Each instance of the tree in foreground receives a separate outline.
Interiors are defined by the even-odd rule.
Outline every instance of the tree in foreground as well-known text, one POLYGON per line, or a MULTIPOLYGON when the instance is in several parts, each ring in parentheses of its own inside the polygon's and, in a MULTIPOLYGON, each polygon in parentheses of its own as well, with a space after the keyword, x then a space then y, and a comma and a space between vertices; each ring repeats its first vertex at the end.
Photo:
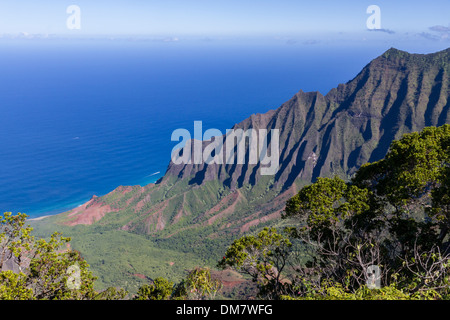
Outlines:
POLYGON ((259 296, 268 299, 274 299, 283 294, 289 293, 292 288, 289 282, 283 275, 283 271, 287 267, 292 245, 289 239, 282 235, 277 233, 275 229, 265 228, 255 236, 251 235, 243 237, 234 241, 225 254, 224 258, 218 263, 219 268, 231 267, 243 274, 250 276, 252 280, 257 283, 259 290, 259 296))
MULTIPOLYGON (((272 287, 272 295, 277 298, 284 297, 354 299, 448 299, 450 290, 450 248, 449 241, 450 217, 450 124, 438 128, 434 127, 425 128, 422 132, 407 134, 401 139, 392 143, 384 160, 362 166, 350 182, 346 182, 339 178, 320 178, 314 183, 305 187, 287 202, 283 218, 288 219, 292 226, 283 230, 287 238, 301 243, 302 259, 293 260, 286 250, 288 246, 261 242, 250 244, 248 235, 236 241, 230 246, 221 266, 230 266, 242 272, 242 266, 254 265, 254 277, 264 278, 266 272, 265 268, 259 268, 251 252, 261 244, 271 255, 271 259, 286 260, 289 267, 284 269, 285 275, 294 290, 291 294, 282 294, 276 285, 272 287)), ((264 265, 264 256, 258 260, 264 265)))
POLYGON ((134 299, 137 300, 165 300, 169 299, 172 295, 174 284, 166 279, 161 277, 157 277, 150 285, 146 284, 140 287, 136 296, 134 299))
POLYGON ((35 239, 31 234, 32 228, 25 225, 27 215, 20 213, 16 215, 7 212, 0 216, 0 299, 5 300, 43 299, 48 300, 71 299, 83 300, 104 298, 109 299, 115 299, 124 298, 127 293, 122 290, 109 290, 108 294, 98 293, 94 290, 94 284, 95 278, 92 274, 86 261, 81 257, 79 252, 70 248, 69 244, 70 238, 63 237, 62 234, 56 232, 52 234, 49 240, 41 239, 35 239))
POLYGON ((214 279, 211 275, 210 268, 205 268, 197 267, 190 271, 184 283, 185 288, 187 293, 186 298, 192 300, 210 300, 214 299, 219 290, 222 288, 222 284, 220 280, 214 279))
POLYGON ((197 267, 189 272, 186 278, 176 285, 172 282, 164 278, 156 278, 151 285, 146 284, 140 287, 134 299, 135 300, 210 300, 214 299, 219 290, 222 288, 222 283, 217 279, 213 279, 209 268, 205 268, 197 267))

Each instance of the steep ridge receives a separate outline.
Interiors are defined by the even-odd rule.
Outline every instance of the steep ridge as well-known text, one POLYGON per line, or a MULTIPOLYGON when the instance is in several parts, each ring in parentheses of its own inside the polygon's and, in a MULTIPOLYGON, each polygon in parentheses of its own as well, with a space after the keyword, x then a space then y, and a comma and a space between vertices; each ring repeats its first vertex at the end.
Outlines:
MULTIPOLYGON (((318 92, 299 92, 277 109, 263 114, 256 114, 235 125, 232 129, 279 130, 279 168, 275 175, 261 175, 261 164, 204 164, 175 164, 171 161, 163 178, 155 184, 145 186, 121 187, 102 197, 96 198, 80 208, 46 219, 50 223, 70 225, 95 223, 130 232, 168 238, 187 232, 202 230, 201 235, 213 238, 235 235, 266 223, 279 217, 286 201, 302 186, 310 183, 320 176, 339 175, 347 180, 363 163, 379 160, 385 155, 391 141, 400 138, 404 133, 421 130, 425 126, 438 126, 450 122, 450 49, 432 54, 412 54, 392 48, 371 62, 352 80, 333 89, 325 96, 318 92), (82 218, 83 214, 91 218, 82 218)), ((210 143, 205 141, 201 144, 205 147, 210 143)), ((272 142, 268 140, 269 151, 272 142)))
MULTIPOLYGON (((416 131, 426 126, 447 124, 449 120, 449 61, 450 49, 438 53, 426 55, 412 54, 395 49, 390 49, 365 67, 354 79, 333 89, 325 97, 319 92, 299 92, 291 99, 276 110, 263 114, 253 115, 233 128, 281 129, 280 144, 280 169, 275 176, 274 185, 278 187, 287 188, 297 179, 311 182, 319 176, 327 176, 335 174, 349 177, 363 162, 380 160, 386 153, 390 142, 407 132, 416 131)), ((171 163, 164 180, 173 175, 200 184, 204 181, 218 179, 230 188, 241 187, 245 184, 256 184, 260 175, 254 173, 254 166, 210 165, 175 165, 171 163)))

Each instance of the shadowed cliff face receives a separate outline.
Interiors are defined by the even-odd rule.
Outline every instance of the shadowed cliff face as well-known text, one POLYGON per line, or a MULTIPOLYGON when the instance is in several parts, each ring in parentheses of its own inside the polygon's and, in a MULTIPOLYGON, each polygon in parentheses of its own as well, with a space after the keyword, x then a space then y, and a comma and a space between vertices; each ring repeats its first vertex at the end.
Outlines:
MULTIPOLYGON (((254 115, 235 125, 232 129, 279 130, 279 168, 275 175, 261 175, 261 164, 238 164, 169 164, 166 174, 158 183, 142 187, 121 187, 102 197, 95 199, 95 207, 86 204, 85 211, 90 216, 89 223, 94 223, 97 216, 103 224, 112 223, 122 229, 131 232, 158 235, 165 238, 191 230, 213 225, 215 229, 209 233, 211 237, 242 232, 253 226, 278 218, 286 202, 301 186, 313 182, 317 177, 338 175, 347 179, 364 163, 378 160, 384 157, 392 140, 400 138, 404 133, 421 130, 424 126, 438 126, 450 122, 450 49, 429 55, 412 54, 394 49, 390 49, 367 65, 354 79, 333 89, 325 96, 318 92, 299 92, 276 110, 254 115)), ((58 222, 73 225, 77 221, 82 221, 83 208, 74 213, 66 213, 59 216, 58 222)), ((205 147, 210 143, 205 141, 201 144, 205 147)), ((268 144, 269 150, 272 142, 269 138, 268 144)))
MULTIPOLYGON (((390 49, 365 67, 354 79, 332 90, 325 96, 318 92, 299 92, 290 100, 277 109, 264 114, 253 115, 232 128, 235 129, 280 129, 280 167, 274 178, 273 185, 278 188, 287 189, 298 179, 310 183, 320 176, 338 175, 347 178, 363 163, 375 161, 384 157, 391 141, 401 137, 405 132, 417 131, 426 126, 437 126, 450 122, 449 79, 449 63, 450 49, 432 55, 415 55, 394 49, 390 49)), ((176 166, 172 161, 163 180, 172 177, 189 180, 191 184, 201 185, 205 181, 218 180, 232 189, 239 188, 247 184, 254 185, 258 183, 260 175, 260 166, 247 164, 239 165, 213 164, 207 165, 181 164, 176 166)))

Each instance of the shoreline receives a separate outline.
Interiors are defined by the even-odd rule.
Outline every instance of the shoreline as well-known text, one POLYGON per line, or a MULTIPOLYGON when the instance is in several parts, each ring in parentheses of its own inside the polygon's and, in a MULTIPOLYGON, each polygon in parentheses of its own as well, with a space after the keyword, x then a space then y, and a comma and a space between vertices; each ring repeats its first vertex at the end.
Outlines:
POLYGON ((52 215, 45 215, 40 217, 27 219, 29 221, 37 221, 42 220, 49 217, 56 215, 58 214, 54 214, 52 215))
MULTIPOLYGON (((29 221, 39 221, 44 219, 50 217, 66 212, 70 211, 79 207, 90 201, 92 197, 86 200, 80 201, 79 201, 70 205, 65 206, 64 209, 59 209, 49 210, 45 212, 41 212, 44 214, 42 216, 40 215, 36 217, 30 217, 26 219, 29 221), (51 213, 52 211, 56 211, 55 213, 51 213)), ((149 175, 154 177, 151 182, 148 183, 144 185, 138 184, 139 185, 143 187, 147 185, 156 183, 161 177, 157 178, 158 176, 156 172, 155 174, 149 175)), ((118 187, 112 190, 113 191, 119 187, 121 186, 118 186, 118 187)))

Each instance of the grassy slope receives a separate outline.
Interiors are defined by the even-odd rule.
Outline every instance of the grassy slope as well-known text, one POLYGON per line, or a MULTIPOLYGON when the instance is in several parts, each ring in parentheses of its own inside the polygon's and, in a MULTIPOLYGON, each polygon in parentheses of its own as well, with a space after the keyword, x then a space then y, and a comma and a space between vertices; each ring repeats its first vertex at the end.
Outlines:
MULTIPOLYGON (((99 199, 105 204, 119 211, 110 213, 91 226, 68 227, 61 224, 69 213, 33 222, 37 235, 46 236, 57 230, 73 238, 72 247, 82 252, 95 274, 99 276, 98 287, 110 285, 125 286, 127 280, 131 290, 144 281, 133 274, 142 274, 151 278, 164 276, 176 281, 185 275, 185 270, 197 266, 214 266, 234 238, 241 235, 242 227, 246 225, 245 232, 252 232, 269 224, 281 225, 284 221, 260 222, 259 226, 252 226, 252 222, 284 207, 283 199, 275 201, 278 190, 271 188, 274 182, 269 178, 261 178, 255 186, 245 185, 239 189, 240 195, 231 212, 224 214, 219 210, 215 221, 211 224, 207 212, 233 193, 218 181, 208 181, 199 186, 188 186, 189 179, 178 180, 170 176, 159 186, 135 187, 129 192, 113 192, 99 199), (124 226, 129 226, 129 232, 121 230, 124 226), (168 262, 175 262, 171 267, 168 262)), ((381 158, 392 140, 407 132, 420 130, 424 126, 448 122, 449 106, 448 101, 450 68, 448 62, 449 51, 433 56, 411 56, 394 50, 386 53, 383 58, 377 59, 353 81, 328 94, 331 102, 328 107, 323 97, 312 105, 317 118, 303 115, 300 108, 284 108, 279 115, 280 127, 293 136, 303 134, 299 125, 305 121, 320 121, 307 131, 305 140, 318 147, 319 160, 315 170, 317 175, 324 176, 337 174, 347 179, 350 168, 356 168, 374 156, 381 158), (408 72, 399 72, 399 66, 403 66, 408 72), (393 55, 392 59, 384 61, 389 55, 393 55), (317 134, 319 127, 324 134, 317 134), (403 61, 403 55, 410 60, 403 61)), ((302 165, 301 158, 287 158, 285 163, 302 165)), ((312 99, 317 96, 304 94, 298 97, 312 99)), ((306 182, 296 179, 297 189, 306 182)), ((301 143, 298 137, 292 141, 301 143)))
POLYGON ((161 245, 154 239, 120 230, 105 228, 98 223, 92 226, 81 226, 71 227, 49 224, 47 220, 30 223, 35 228, 34 236, 46 237, 51 233, 56 230, 72 238, 71 244, 72 248, 81 252, 83 256, 90 265, 94 275, 98 277, 96 284, 96 289, 103 289, 109 286, 117 286, 125 288, 134 293, 141 284, 148 283, 150 278, 165 277, 175 281, 180 281, 185 274, 187 269, 191 269, 196 266, 204 266, 205 262, 192 253, 187 253, 177 250, 170 249, 165 245, 161 245))
MULTIPOLYGON (((37 237, 48 237, 53 232, 58 231, 72 238, 71 243, 73 249, 80 251, 97 277, 96 289, 102 289, 112 285, 126 288, 131 292, 135 292, 140 285, 148 282, 150 278, 165 277, 173 281, 179 281, 186 275, 186 271, 197 266, 206 266, 214 268, 234 238, 240 235, 240 227, 250 220, 241 219, 250 212, 261 211, 260 216, 265 216, 265 211, 257 209, 275 196, 276 191, 268 189, 263 183, 253 187, 247 186, 241 189, 241 196, 234 209, 231 213, 215 220, 213 224, 208 224, 209 216, 204 216, 205 212, 210 209, 217 203, 217 199, 222 199, 231 194, 229 189, 217 187, 217 182, 209 182, 184 196, 170 190, 163 195, 159 189, 157 195, 151 194, 155 202, 151 201, 148 206, 153 208, 169 197, 174 199, 166 209, 168 217, 173 217, 182 205, 187 213, 173 225, 169 223, 162 231, 147 233, 145 223, 146 214, 135 213, 132 206, 118 212, 110 212, 100 220, 91 225, 66 226, 62 223, 68 220, 69 212, 39 220, 29 221, 37 237), (133 225, 139 226, 131 232, 120 229, 129 221, 133 221, 133 225)), ((140 195, 140 187, 134 187, 132 191, 121 197, 114 192, 104 197, 104 201, 112 207, 120 206, 127 200, 139 195, 133 203, 138 202, 145 194, 140 195)), ((257 226, 249 227, 247 232, 254 232, 269 224, 264 222, 257 226)))

